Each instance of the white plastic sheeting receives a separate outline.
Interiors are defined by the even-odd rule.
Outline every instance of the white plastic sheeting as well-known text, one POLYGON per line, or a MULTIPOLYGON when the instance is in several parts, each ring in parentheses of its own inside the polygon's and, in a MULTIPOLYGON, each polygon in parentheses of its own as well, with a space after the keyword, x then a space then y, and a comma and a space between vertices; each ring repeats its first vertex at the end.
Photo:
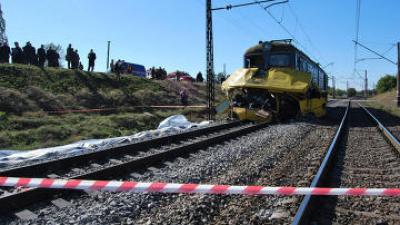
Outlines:
POLYGON ((72 156, 82 154, 89 152, 98 151, 113 147, 147 140, 159 137, 166 136, 178 133, 194 127, 204 127, 209 125, 209 121, 204 121, 200 123, 193 123, 187 120, 185 116, 181 115, 175 115, 165 119, 161 122, 156 130, 143 131, 133 135, 121 137, 102 139, 96 139, 80 141, 69 145, 47 148, 26 151, 8 150, 0 150, 0 167, 29 161, 42 160, 49 158, 56 158, 72 156))

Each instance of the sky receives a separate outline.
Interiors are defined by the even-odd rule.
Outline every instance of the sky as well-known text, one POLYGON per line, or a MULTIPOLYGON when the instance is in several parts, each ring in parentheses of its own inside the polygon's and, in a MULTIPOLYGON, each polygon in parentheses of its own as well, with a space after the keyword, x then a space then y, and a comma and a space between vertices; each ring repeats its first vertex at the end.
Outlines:
MULTIPOLYGON (((193 76, 200 71, 205 75, 206 63, 206 55, 205 0, 49 0, 2 0, 1 5, 6 23, 7 35, 10 43, 17 41, 23 45, 29 40, 35 47, 52 42, 61 45, 66 49, 69 43, 79 50, 82 62, 87 68, 87 55, 92 48, 97 54, 95 71, 106 71, 107 41, 111 41, 110 59, 119 59, 144 65, 148 68, 153 66, 166 68, 170 72, 177 70, 187 71, 193 76)), ((241 8, 213 12, 215 73, 222 72, 224 63, 228 74, 243 66, 243 51, 262 40, 285 39, 296 39, 295 44, 323 66, 328 65, 325 70, 332 76, 336 76, 336 87, 344 89, 348 80, 350 87, 362 90, 364 71, 368 71, 369 87, 373 86, 383 74, 396 74, 396 66, 383 60, 372 59, 363 60, 356 64, 356 73, 354 73, 354 45, 352 41, 356 35, 356 0, 289 0, 289 3, 276 5, 268 9, 271 15, 258 5, 241 8)), ((398 28, 400 0, 361 0, 359 39, 361 43, 381 53, 393 61, 397 61, 397 51, 396 42, 400 40, 400 33, 398 28)), ((248 2, 254 0, 212 0, 213 7, 248 2)), ((358 47, 358 59, 376 58, 376 56, 358 47)))

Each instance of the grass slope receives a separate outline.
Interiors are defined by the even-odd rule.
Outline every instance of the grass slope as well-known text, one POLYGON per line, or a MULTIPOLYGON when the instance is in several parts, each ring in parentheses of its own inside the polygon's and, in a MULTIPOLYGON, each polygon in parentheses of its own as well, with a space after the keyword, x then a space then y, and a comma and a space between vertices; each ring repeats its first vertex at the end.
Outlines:
POLYGON ((394 115, 399 116, 400 116, 400 110, 397 106, 396 98, 397 94, 396 95, 396 90, 391 90, 391 91, 380 94, 377 95, 371 98, 369 102, 365 103, 365 105, 379 109, 386 111, 394 115))
MULTIPOLYGON (((136 109, 114 113, 69 114, 61 115, 49 115, 45 111, 72 109, 128 107, 148 105, 179 105, 179 92, 181 88, 187 89, 190 94, 189 102, 193 105, 205 105, 206 93, 204 84, 196 84, 180 83, 172 81, 154 81, 140 78, 130 75, 124 75, 119 81, 114 74, 98 73, 91 73, 82 71, 50 68, 42 69, 35 67, 23 65, 8 65, 0 64, 0 149, 31 149, 66 144, 83 139, 102 138, 129 135, 141 130, 152 129, 163 119, 174 114, 182 113, 194 120, 205 118, 204 109, 164 110, 150 110, 136 109)), ((218 96, 222 96, 219 91, 218 96)))

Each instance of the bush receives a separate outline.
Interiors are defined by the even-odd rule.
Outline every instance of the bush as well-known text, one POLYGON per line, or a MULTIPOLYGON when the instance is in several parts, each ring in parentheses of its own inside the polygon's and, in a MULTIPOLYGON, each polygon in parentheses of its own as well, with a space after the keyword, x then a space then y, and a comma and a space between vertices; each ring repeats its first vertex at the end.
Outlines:
POLYGON ((28 100, 26 95, 23 94, 16 90, 0 87, 0 111, 6 112, 9 113, 21 114, 24 112, 29 111, 33 111, 38 110, 38 107, 32 102, 28 100))
POLYGON ((347 95, 348 97, 352 97, 356 96, 357 93, 355 88, 349 88, 347 92, 347 95))
POLYGON ((119 107, 125 105, 127 102, 127 98, 128 98, 124 92, 118 89, 113 89, 111 90, 106 92, 104 91, 100 93, 112 107, 119 107))
POLYGON ((63 109, 63 105, 57 100, 55 96, 50 93, 47 93, 37 87, 29 87, 26 92, 27 96, 39 106, 42 110, 47 111, 51 111, 63 109))
POLYGON ((142 89, 135 92, 132 96, 139 101, 141 105, 149 106, 152 105, 160 105, 165 103, 161 100, 164 100, 165 98, 164 93, 160 91, 154 91, 146 89, 142 89))
POLYGON ((390 75, 386 75, 384 76, 378 80, 378 82, 376 86, 376 89, 378 93, 383 93, 389 91, 394 88, 396 87, 396 85, 397 81, 395 76, 390 75))
POLYGON ((3 121, 7 119, 7 114, 4 112, 0 111, 0 121, 3 121))
POLYGON ((131 116, 131 117, 120 115, 122 116, 115 116, 110 118, 117 126, 115 127, 120 128, 132 129, 135 128, 137 125, 137 118, 131 116))
POLYGON ((38 129, 37 131, 38 139, 42 141, 53 140, 64 140, 68 138, 72 133, 72 129, 69 128, 64 126, 57 127, 53 126, 43 126, 39 128, 38 129))
POLYGON ((75 96, 78 103, 85 108, 97 108, 102 107, 106 105, 108 105, 108 103, 104 98, 103 96, 98 93, 94 93, 89 90, 85 88, 86 89, 81 89, 75 96))

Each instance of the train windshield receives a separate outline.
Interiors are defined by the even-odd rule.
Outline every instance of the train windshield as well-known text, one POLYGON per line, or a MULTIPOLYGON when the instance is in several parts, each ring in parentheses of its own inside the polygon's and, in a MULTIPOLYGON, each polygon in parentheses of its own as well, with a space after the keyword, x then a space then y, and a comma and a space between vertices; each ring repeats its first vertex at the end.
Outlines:
POLYGON ((270 67, 290 67, 290 55, 288 54, 271 54, 269 63, 270 67))
POLYGON ((262 54, 252 54, 254 55, 249 55, 245 57, 245 60, 244 65, 245 63, 245 68, 263 68, 265 67, 265 63, 264 58, 262 54))

